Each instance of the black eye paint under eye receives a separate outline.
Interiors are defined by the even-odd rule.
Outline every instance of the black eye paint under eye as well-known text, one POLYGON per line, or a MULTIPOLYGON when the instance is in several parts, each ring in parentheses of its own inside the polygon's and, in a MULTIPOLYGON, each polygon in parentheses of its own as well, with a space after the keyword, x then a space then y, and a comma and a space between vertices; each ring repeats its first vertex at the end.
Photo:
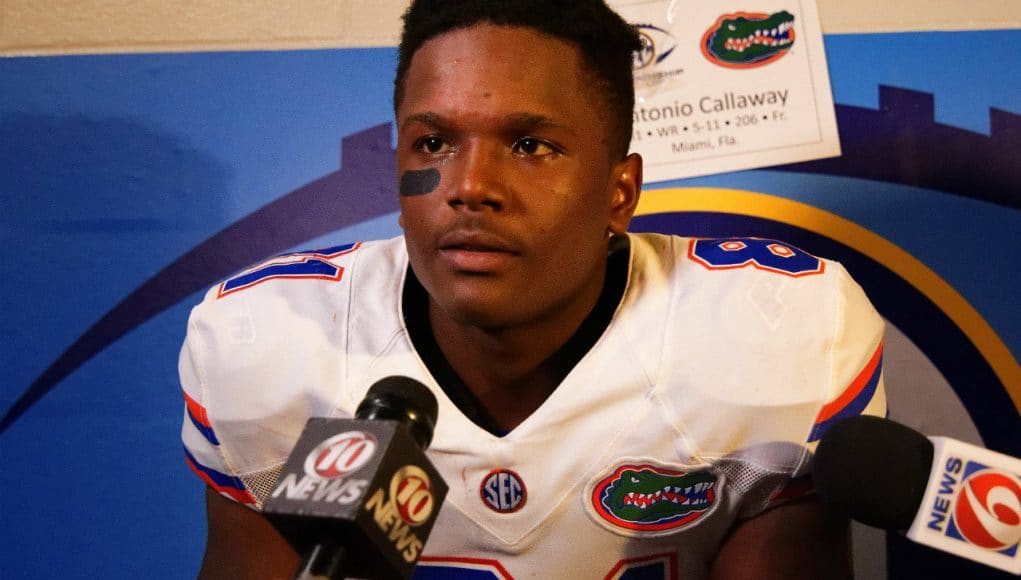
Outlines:
POLYGON ((399 194, 402 196, 414 196, 426 194, 431 192, 440 184, 441 174, 437 169, 433 168, 419 170, 410 170, 406 171, 401 175, 399 183, 399 194))

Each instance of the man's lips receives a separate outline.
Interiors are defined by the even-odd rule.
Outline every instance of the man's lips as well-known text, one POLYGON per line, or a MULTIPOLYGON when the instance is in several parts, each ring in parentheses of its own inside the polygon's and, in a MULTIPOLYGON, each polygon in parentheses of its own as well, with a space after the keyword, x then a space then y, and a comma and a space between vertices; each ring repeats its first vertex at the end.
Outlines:
POLYGON ((499 235, 480 230, 454 230, 440 237, 438 246, 441 251, 448 250, 465 250, 485 252, 493 252, 516 253, 513 244, 499 235))
POLYGON ((439 253, 442 261, 455 270, 460 271, 481 273, 490 272, 502 267, 511 259, 519 254, 514 244, 501 236, 486 231, 474 230, 456 230, 441 236, 438 243, 439 253))

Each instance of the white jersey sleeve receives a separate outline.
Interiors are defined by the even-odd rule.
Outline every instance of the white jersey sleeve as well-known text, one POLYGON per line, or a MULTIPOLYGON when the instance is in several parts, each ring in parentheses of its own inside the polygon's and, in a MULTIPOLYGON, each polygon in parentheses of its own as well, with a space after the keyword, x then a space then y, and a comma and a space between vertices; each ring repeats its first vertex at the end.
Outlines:
POLYGON ((833 423, 847 417, 863 414, 879 416, 887 416, 886 400, 882 374, 883 340, 884 323, 863 292, 841 265, 833 263, 833 267, 837 272, 836 280, 838 304, 836 310, 835 322, 836 326, 830 354, 832 373, 827 401, 817 417, 808 441, 814 445, 821 436, 833 423))
POLYGON ((236 476, 236 472, 227 462, 203 401, 204 386, 200 364, 196 359, 195 351, 200 350, 198 333, 190 332, 181 352, 179 362, 179 371, 184 401, 184 417, 182 425, 182 440, 184 445, 185 459, 189 468, 212 488, 221 494, 242 504, 253 505, 257 502, 242 480, 236 476))
POLYGON ((318 251, 282 255, 252 267, 213 287, 192 311, 178 367, 186 405, 182 434, 188 465, 213 489, 234 500, 258 509, 309 417, 348 416, 344 358, 347 317, 351 283, 362 251, 362 244, 351 244, 318 251))
POLYGON ((740 511, 745 518, 780 500, 811 491, 808 475, 812 451, 826 429, 841 418, 862 413, 885 415, 881 367, 884 322, 841 264, 813 256, 789 244, 763 238, 675 240, 675 252, 685 254, 676 272, 670 327, 667 331, 667 375, 661 383, 664 402, 674 410, 674 419, 683 444, 693 456, 731 466, 733 482, 752 482, 747 473, 776 474, 776 478, 761 477, 756 490, 745 489, 746 504, 740 511))

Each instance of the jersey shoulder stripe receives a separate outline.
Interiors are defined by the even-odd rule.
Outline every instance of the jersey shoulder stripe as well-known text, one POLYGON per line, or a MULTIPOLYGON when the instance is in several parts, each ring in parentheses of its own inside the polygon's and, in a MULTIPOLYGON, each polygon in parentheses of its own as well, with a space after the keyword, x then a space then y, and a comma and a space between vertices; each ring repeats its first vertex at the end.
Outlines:
POLYGON ((187 414, 191 422, 207 441, 214 445, 219 445, 220 443, 215 434, 204 407, 192 398, 182 388, 182 393, 185 400, 187 414))
POLYGON ((185 446, 184 452, 187 464, 200 478, 216 491, 233 499, 243 504, 255 504, 256 500, 247 489, 240 478, 228 475, 203 465, 196 460, 185 446))
POLYGON ((843 419, 862 413, 871 401, 877 390, 882 373, 883 344, 881 341, 875 352, 862 370, 846 389, 835 399, 822 407, 816 419, 808 440, 810 442, 816 441, 835 423, 843 419))

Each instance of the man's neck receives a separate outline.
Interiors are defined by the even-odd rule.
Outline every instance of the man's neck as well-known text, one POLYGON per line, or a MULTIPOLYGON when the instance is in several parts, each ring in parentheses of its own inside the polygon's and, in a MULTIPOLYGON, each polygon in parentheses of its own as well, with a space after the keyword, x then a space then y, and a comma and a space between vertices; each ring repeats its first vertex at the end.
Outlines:
POLYGON ((484 329, 458 323, 447 316, 430 300, 430 320, 434 337, 442 354, 457 375, 486 411, 502 428, 510 430, 537 409, 555 389, 566 375, 561 365, 556 364, 555 355, 577 330, 596 302, 597 294, 578 306, 578 312, 533 324, 503 329, 484 329))
POLYGON ((534 322, 494 329, 462 324, 448 316, 430 299, 429 304, 429 318, 432 334, 440 351, 453 371, 489 417, 504 431, 511 430, 535 411, 552 393, 605 329, 620 298, 627 275, 627 247, 624 243, 623 251, 602 274, 594 291, 580 296, 567 308, 559 308, 552 316, 536 317, 534 322))

